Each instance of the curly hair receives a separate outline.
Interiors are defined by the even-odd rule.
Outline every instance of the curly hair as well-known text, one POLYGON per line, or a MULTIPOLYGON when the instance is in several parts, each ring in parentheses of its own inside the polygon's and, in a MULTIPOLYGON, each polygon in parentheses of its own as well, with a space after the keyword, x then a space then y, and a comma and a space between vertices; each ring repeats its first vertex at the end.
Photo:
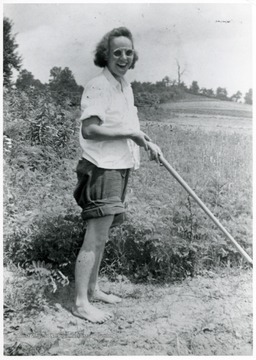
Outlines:
MULTIPOLYGON (((132 42, 132 46, 134 46, 133 39, 131 32, 125 27, 118 27, 120 28, 115 28, 106 34, 98 44, 96 47, 94 59, 94 63, 95 65, 100 67, 104 67, 107 65, 107 61, 109 49, 110 47, 110 43, 113 38, 123 36, 128 38, 132 42)), ((134 51, 134 54, 133 61, 130 67, 132 69, 134 68, 135 64, 138 59, 138 55, 136 51, 134 51)))

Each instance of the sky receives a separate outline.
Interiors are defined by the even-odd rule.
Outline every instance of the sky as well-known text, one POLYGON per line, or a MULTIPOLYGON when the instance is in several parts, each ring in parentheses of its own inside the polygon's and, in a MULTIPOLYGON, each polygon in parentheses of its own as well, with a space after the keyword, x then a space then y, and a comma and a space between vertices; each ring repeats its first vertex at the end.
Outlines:
POLYGON ((139 55, 139 60, 136 64, 135 69, 129 71, 127 75, 128 80, 155 82, 161 80, 167 75, 173 80, 177 80, 177 60, 183 72, 182 79, 189 87, 193 81, 197 81, 200 87, 213 88, 226 87, 229 97, 239 90, 244 94, 252 87, 253 58, 252 47, 252 5, 250 1, 244 1, 236 3, 150 3, 64 3, 25 3, 3 3, 4 15, 13 21, 13 31, 16 35, 16 40, 19 46, 18 51, 22 57, 23 68, 29 71, 42 82, 48 82, 51 68, 55 66, 63 67, 69 67, 73 73, 78 84, 84 86, 88 80, 102 70, 93 64, 93 55, 96 45, 106 33, 115 27, 124 26, 128 27, 132 32, 136 49, 139 55))

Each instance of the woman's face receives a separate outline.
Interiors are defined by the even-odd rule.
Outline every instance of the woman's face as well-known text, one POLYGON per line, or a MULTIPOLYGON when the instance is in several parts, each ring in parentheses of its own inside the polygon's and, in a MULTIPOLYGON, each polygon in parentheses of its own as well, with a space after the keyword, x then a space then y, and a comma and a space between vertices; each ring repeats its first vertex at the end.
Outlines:
POLYGON ((110 47, 108 56, 107 67, 114 77, 118 80, 125 75, 127 71, 130 67, 133 61, 134 56, 134 52, 133 47, 131 40, 123 36, 118 37, 114 38, 110 41, 110 47))

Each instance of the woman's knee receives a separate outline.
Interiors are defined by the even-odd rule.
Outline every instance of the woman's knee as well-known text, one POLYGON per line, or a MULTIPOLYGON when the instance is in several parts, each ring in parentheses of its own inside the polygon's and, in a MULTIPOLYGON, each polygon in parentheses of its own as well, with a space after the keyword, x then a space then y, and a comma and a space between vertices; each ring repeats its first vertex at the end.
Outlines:
POLYGON ((100 243, 105 242, 108 237, 109 231, 110 228, 114 218, 114 215, 111 215, 103 217, 100 218, 90 219, 87 224, 87 233, 88 237, 93 237, 97 243, 100 243))

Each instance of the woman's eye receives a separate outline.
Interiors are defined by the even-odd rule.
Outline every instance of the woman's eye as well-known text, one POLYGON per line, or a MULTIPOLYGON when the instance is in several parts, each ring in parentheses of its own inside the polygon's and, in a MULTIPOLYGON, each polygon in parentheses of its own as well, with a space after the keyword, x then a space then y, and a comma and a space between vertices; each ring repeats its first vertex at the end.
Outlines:
POLYGON ((133 54, 133 50, 127 50, 126 53, 127 56, 132 56, 133 54))
POLYGON ((120 57, 122 53, 120 50, 116 50, 115 52, 114 50, 114 56, 120 57))

